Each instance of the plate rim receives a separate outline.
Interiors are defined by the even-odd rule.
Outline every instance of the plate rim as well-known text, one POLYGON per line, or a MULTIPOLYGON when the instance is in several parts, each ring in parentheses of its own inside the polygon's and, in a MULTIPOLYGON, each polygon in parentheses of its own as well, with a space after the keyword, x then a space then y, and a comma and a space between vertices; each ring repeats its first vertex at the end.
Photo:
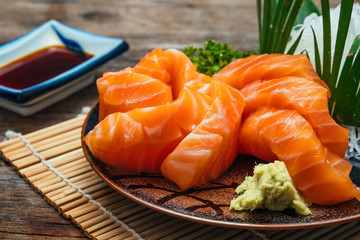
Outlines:
POLYGON ((189 221, 221 227, 244 229, 263 230, 287 230, 302 229, 315 228, 329 226, 336 224, 342 224, 360 219, 360 213, 353 215, 335 219, 328 220, 324 220, 313 222, 291 223, 247 223, 231 221, 225 221, 207 218, 204 218, 186 214, 173 210, 153 204, 130 193, 126 191, 118 185, 109 179, 106 175, 91 159, 88 148, 83 140, 84 135, 88 121, 92 113, 99 103, 98 100, 91 108, 91 109, 87 114, 81 129, 81 145, 86 159, 89 163, 92 169, 112 188, 119 193, 130 199, 135 202, 151 209, 165 214, 174 217, 189 221))

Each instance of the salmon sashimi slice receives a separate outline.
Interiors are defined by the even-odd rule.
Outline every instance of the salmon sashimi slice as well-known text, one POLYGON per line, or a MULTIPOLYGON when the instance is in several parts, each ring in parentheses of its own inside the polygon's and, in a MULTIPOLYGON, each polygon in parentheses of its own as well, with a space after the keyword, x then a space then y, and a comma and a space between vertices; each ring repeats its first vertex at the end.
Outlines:
POLYGON ((108 72, 103 75, 103 77, 97 80, 97 84, 99 95, 99 119, 100 121, 110 114, 117 112, 126 112, 132 109, 139 107, 141 108, 162 105, 173 101, 173 99, 171 87, 163 82, 152 77, 134 72, 134 70, 129 67, 119 72, 108 72))
POLYGON ((94 156, 104 162, 110 165, 120 169, 139 172, 159 172, 161 164, 168 154, 170 154, 178 144, 183 139, 201 122, 210 107, 212 100, 210 96, 185 88, 182 92, 178 99, 170 103, 156 107, 140 108, 136 108, 125 113, 118 112, 110 114, 106 117, 91 131, 84 137, 85 142, 94 156))
POLYGON ((164 50, 161 48, 156 48, 145 56, 134 68, 134 71, 140 73, 150 76, 172 86, 173 100, 177 98, 181 92, 183 88, 185 83, 181 77, 183 73, 185 67, 190 68, 194 72, 196 72, 196 67, 186 55, 182 52, 178 50, 174 49, 170 49, 164 50))
POLYGON ((243 98, 240 92, 227 85, 220 82, 213 82, 212 92, 213 96, 213 101, 203 120, 195 128, 190 134, 188 134, 166 158, 161 166, 161 171, 164 176, 174 182, 183 190, 193 187, 201 186, 206 184, 222 175, 230 166, 233 162, 238 152, 238 131, 240 126, 244 102, 243 98))
POLYGON ((161 163, 188 134, 194 130, 208 112, 210 105, 215 101, 212 78, 196 71, 196 67, 187 57, 184 53, 174 49, 163 50, 158 48, 150 52, 133 68, 129 67, 115 73, 106 73, 97 82, 99 94, 99 115, 100 123, 91 131, 84 138, 86 144, 95 157, 110 165, 121 169, 139 172, 159 172, 161 163))
POLYGON ((110 72, 104 73, 103 77, 97 80, 97 86, 99 94, 99 119, 100 121, 110 114, 117 112, 125 112, 138 107, 149 107, 162 105, 177 99, 183 89, 186 82, 206 78, 204 74, 200 74, 196 71, 196 67, 185 54, 178 50, 172 49, 163 50, 159 47, 150 52, 133 68, 128 67, 118 72, 110 72), (191 76, 191 80, 186 78, 191 76))
POLYGON ((295 187, 301 191, 307 199, 314 203, 325 205, 330 205, 346 201, 355 198, 360 199, 360 191, 352 182, 349 176, 352 166, 347 160, 338 156, 325 147, 318 138, 310 123, 295 110, 279 109, 268 107, 262 107, 246 116, 241 127, 240 132, 239 144, 241 153, 253 155, 268 162, 272 162, 276 160, 284 161, 292 178, 295 187))
MULTIPOLYGON (((213 76, 214 79, 224 82, 237 89, 241 89, 246 85, 254 81, 261 80, 268 80, 285 76, 290 76, 310 79, 317 82, 328 89, 328 86, 319 77, 315 71, 309 59, 304 55, 269 54, 263 54, 261 55, 254 55, 244 58, 235 60, 230 63, 213 76)), ((327 93, 329 99, 331 95, 329 89, 327 93)))
POLYGON ((159 80, 167 84, 170 84, 172 77, 169 72, 168 69, 169 62, 164 53, 163 49, 159 47, 155 49, 146 54, 144 58, 139 61, 134 68, 134 71, 154 78, 159 80))
POLYGON ((348 137, 349 131, 336 123, 330 115, 328 110, 327 89, 318 83, 306 78, 292 77, 287 76, 266 81, 256 81, 245 86, 241 90, 244 96, 246 104, 245 105, 244 114, 250 113, 263 106, 270 106, 282 109, 294 109, 306 119, 310 122, 323 145, 333 152, 344 158, 349 142, 348 137))

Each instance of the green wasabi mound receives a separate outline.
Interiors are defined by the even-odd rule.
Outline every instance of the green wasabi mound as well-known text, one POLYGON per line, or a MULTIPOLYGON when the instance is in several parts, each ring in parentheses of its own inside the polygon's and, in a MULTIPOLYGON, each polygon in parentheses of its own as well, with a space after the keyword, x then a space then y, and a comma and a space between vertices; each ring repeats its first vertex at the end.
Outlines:
POLYGON ((231 201, 230 209, 237 210, 252 210, 260 208, 275 211, 281 211, 287 208, 292 208, 302 215, 307 215, 311 214, 309 207, 311 203, 302 197, 293 184, 290 176, 284 162, 276 161, 274 163, 264 164, 260 164, 255 167, 253 176, 247 176, 242 184, 237 187, 235 191, 239 196, 231 201))

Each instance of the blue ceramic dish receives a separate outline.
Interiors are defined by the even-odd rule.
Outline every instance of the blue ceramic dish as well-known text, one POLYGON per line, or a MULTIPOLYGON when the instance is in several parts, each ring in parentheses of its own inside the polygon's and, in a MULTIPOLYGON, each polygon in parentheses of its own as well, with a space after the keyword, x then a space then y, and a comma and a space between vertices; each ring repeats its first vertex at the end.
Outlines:
MULTIPOLYGON (((80 87, 83 87, 87 84, 81 83, 81 79, 88 79, 90 73, 98 67, 113 58, 123 53, 128 49, 128 45, 123 39, 107 37, 90 33, 67 26, 55 20, 50 20, 35 29, 16 39, 0 46, 0 68, 12 62, 38 50, 51 46, 58 45, 62 45, 68 48, 72 48, 94 55, 82 63, 61 74, 33 86, 20 90, 7 87, 0 85, 0 98, 1 106, 6 107, 5 105, 12 105, 12 107, 16 105, 21 108, 25 108, 38 102, 42 101, 53 93, 58 95, 56 99, 60 99, 59 95, 60 89, 67 89, 69 96, 69 88, 73 86, 73 89, 79 90, 80 87)), ((29 115, 23 113, 29 111, 20 111, 19 113, 23 115, 29 115)))

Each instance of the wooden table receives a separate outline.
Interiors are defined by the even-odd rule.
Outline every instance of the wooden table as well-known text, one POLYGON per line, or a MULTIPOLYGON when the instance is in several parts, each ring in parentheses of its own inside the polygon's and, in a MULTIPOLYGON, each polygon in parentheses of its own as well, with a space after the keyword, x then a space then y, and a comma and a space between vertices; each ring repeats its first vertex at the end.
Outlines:
MULTIPOLYGON (((101 76, 104 71, 117 71, 127 66, 132 66, 150 50, 156 47, 183 49, 187 44, 200 45, 206 40, 211 39, 229 43, 234 49, 247 50, 256 48, 258 36, 257 22, 255 1, 241 0, 174 0, 170 1, 154 0, 150 1, 136 0, 46 0, 40 1, 12 0, 1 2, 0 15, 0 44, 5 43, 25 33, 50 19, 55 19, 71 26, 101 35, 124 38, 129 44, 131 49, 123 55, 105 64, 96 71, 96 77, 101 76)), ((0 239, 86 239, 80 230, 73 223, 66 220, 26 183, 24 179, 6 162, 0 159, 0 239)), ((97 92, 95 83, 68 98, 30 117, 22 117, 5 109, 0 109, 0 141, 7 129, 23 133, 28 133, 74 117, 81 112, 83 106, 92 106, 97 100, 97 92)), ((332 0, 332 6, 341 1, 332 0)))

